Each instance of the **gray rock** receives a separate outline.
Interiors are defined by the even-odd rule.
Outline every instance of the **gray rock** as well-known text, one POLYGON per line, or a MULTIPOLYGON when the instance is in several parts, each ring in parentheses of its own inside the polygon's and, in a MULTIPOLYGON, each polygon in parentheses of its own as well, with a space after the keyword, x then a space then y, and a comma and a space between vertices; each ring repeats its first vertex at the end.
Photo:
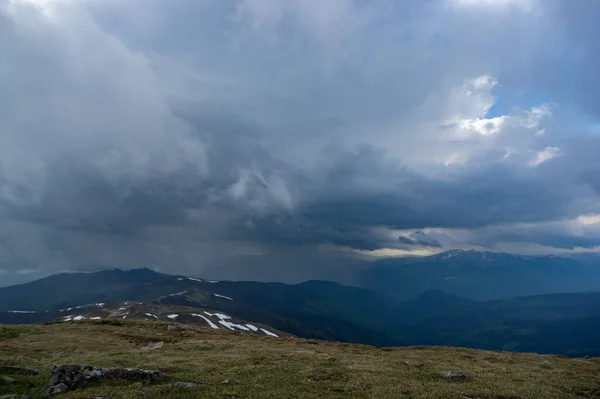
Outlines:
POLYGON ((198 384, 189 382, 175 382, 168 384, 169 387, 180 388, 195 388, 199 385, 198 384))
POLYGON ((0 399, 17 399, 17 395, 13 394, 6 394, 8 395, 4 395, 0 396, 0 399))
POLYGON ((453 370, 448 370, 450 371, 445 371, 441 373, 440 374, 441 377, 446 379, 455 380, 463 380, 468 378, 467 374, 461 371, 453 370))
POLYGON ((143 350, 151 350, 163 348, 164 342, 160 341, 162 342, 158 342, 150 344, 141 348, 143 350))
POLYGON ((0 366, 0 373, 12 373, 16 374, 33 375, 39 375, 41 371, 34 369, 25 367, 15 366, 0 366))
POLYGON ((128 368, 102 368, 86 365, 75 364, 73 365, 53 365, 50 374, 47 391, 45 397, 51 396, 57 393, 76 389, 81 382, 90 381, 95 381, 103 379, 117 379, 155 381, 162 379, 165 375, 157 371, 128 368))
POLYGON ((69 388, 66 384, 62 383, 60 383, 49 387, 44 396, 49 397, 53 395, 65 392, 70 389, 69 388))

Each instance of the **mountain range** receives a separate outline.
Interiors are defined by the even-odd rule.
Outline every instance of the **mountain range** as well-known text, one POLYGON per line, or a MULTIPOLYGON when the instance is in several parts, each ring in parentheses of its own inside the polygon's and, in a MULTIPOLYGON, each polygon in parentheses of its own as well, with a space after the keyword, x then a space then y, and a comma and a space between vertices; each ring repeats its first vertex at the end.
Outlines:
POLYGON ((374 262, 372 266, 358 271, 355 280, 357 285, 379 291, 400 299, 414 298, 430 289, 438 289, 447 293, 470 299, 482 300, 503 299, 519 296, 538 295, 552 293, 594 291, 600 290, 600 256, 596 254, 583 254, 566 257, 552 255, 538 256, 526 256, 501 253, 458 250, 453 250, 426 257, 389 258, 374 262))
POLYGON ((21 285, 0 288, 0 323, 20 324, 57 321, 72 322, 81 319, 116 319, 115 310, 129 307, 124 302, 135 302, 136 309, 128 317, 152 319, 177 314, 172 321, 182 323, 197 323, 211 327, 205 316, 214 324, 224 321, 239 325, 259 325, 268 330, 308 338, 386 346, 417 345, 450 345, 474 348, 562 354, 574 356, 600 355, 600 292, 597 279, 600 272, 591 260, 554 257, 527 257, 466 251, 452 251, 425 258, 408 258, 379 261, 363 275, 363 287, 346 286, 334 282, 313 280, 298 284, 221 281, 213 281, 194 277, 162 274, 146 268, 126 270, 112 269, 89 273, 62 273, 21 285), (217 311, 230 319, 214 318, 217 311))

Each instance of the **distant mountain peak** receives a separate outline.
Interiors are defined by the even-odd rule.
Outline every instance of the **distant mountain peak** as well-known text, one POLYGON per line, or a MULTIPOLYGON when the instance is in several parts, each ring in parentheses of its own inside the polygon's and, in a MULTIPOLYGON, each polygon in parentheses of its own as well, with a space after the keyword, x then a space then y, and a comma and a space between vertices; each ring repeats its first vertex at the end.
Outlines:
POLYGON ((449 260, 453 259, 458 260, 470 260, 488 263, 494 263, 510 259, 529 259, 529 257, 519 255, 500 252, 486 251, 480 251, 472 249, 452 249, 454 250, 445 251, 432 256, 429 258, 439 261, 449 260))

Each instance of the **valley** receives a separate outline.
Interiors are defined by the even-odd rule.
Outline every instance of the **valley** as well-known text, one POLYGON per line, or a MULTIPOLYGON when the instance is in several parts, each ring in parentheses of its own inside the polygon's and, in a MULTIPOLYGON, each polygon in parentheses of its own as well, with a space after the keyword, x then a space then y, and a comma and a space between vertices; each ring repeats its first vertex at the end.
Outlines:
MULTIPOLYGON (((278 283, 220 281, 158 273, 149 269, 110 269, 91 273, 66 273, 54 275, 22 285, 0 288, 0 323, 13 324, 129 319, 169 321, 192 325, 233 329, 241 333, 263 334, 261 327, 277 336, 285 334, 304 338, 381 346, 444 345, 482 349, 557 354, 575 357, 600 356, 600 292, 547 293, 508 298, 480 299, 460 295, 437 288, 436 281, 423 279, 420 291, 414 286, 408 300, 387 292, 315 280, 293 285, 278 283), (255 332, 248 325, 260 328, 255 332)), ((452 251, 442 256, 436 255, 438 275, 456 274, 473 287, 479 287, 483 273, 490 279, 501 274, 510 274, 515 257, 510 255, 452 251)), ((406 274, 414 272, 413 260, 404 259, 409 264, 392 268, 406 274)), ((523 266, 520 273, 539 274, 540 266, 523 266)), ((433 260, 419 259, 426 274, 435 276, 428 266, 433 260)), ((572 261, 565 259, 555 260, 547 267, 572 261)), ((591 263, 580 267, 587 273, 593 269, 591 263)), ((532 286, 531 293, 538 292, 539 286, 532 286)), ((586 284, 593 285, 591 277, 586 284)), ((577 267, 572 274, 577 275, 577 267)))

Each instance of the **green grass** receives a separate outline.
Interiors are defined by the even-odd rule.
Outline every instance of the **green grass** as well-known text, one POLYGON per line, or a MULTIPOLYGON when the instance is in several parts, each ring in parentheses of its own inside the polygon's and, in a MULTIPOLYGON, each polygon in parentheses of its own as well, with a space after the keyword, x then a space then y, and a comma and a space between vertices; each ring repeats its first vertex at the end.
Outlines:
POLYGON ((474 398, 594 398, 599 396, 600 359, 572 359, 563 357, 438 347, 377 348, 368 346, 307 340, 287 337, 283 338, 261 337, 205 328, 186 330, 167 330, 166 323, 130 321, 116 324, 88 322, 24 326, 0 326, 0 365, 14 365, 38 368, 43 372, 40 376, 4 375, 16 381, 8 384, 0 382, 0 394, 28 394, 31 398, 41 397, 45 390, 48 373, 52 364, 82 363, 107 367, 119 366, 161 370, 169 376, 169 380, 156 384, 144 384, 127 381, 110 381, 84 386, 77 390, 56 397, 66 398, 236 398, 460 398, 464 396, 474 398), (448 381, 438 376, 443 370, 462 370, 471 376, 465 381, 448 381), (193 390, 168 388, 169 381, 199 382, 199 387, 193 390), (142 352, 141 346, 164 340, 164 348, 142 352))

